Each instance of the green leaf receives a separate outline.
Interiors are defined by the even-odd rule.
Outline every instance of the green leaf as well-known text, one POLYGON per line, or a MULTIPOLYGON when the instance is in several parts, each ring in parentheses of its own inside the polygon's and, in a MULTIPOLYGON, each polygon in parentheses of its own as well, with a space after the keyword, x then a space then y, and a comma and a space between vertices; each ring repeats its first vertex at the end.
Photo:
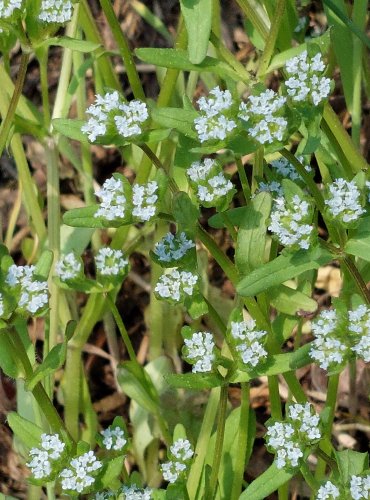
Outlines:
POLYGON ((85 53, 90 53, 96 50, 102 46, 98 43, 97 43, 86 40, 75 39, 70 37, 57 37, 49 38, 45 40, 40 44, 39 44, 37 48, 43 46, 48 47, 53 45, 58 46, 85 53))
POLYGON ((63 221, 66 225, 74 227, 94 228, 98 228, 119 227, 125 224, 121 222, 111 221, 106 221, 99 218, 94 217, 94 215, 98 209, 98 205, 92 205, 87 207, 73 209, 66 212, 63 217, 63 221))
POLYGON ((211 72, 223 78, 230 78, 235 81, 239 81, 240 77, 228 64, 215 58, 207 56, 205 58, 200 64, 195 64, 191 63, 185 50, 177 49, 144 48, 143 48, 135 49, 136 56, 143 61, 161 67, 177 69, 185 71, 211 72))
POLYGON ((32 391, 37 384, 48 376, 56 372, 64 363, 66 358, 66 354, 67 348, 66 342, 63 342, 54 346, 51 350, 47 355, 45 359, 36 369, 31 377, 27 379, 26 384, 26 388, 31 391, 32 391))
POLYGON ((267 361, 254 368, 247 371, 237 370, 230 380, 231 383, 236 383, 247 382, 253 379, 263 375, 267 375, 267 376, 285 373, 292 370, 291 364, 293 353, 286 353, 274 355, 269 357, 267 361))
POLYGON ((294 474, 293 472, 287 472, 283 469, 278 469, 274 462, 270 467, 253 481, 241 495, 238 499, 243 500, 263 500, 292 478, 294 474))
POLYGON ((226 381, 219 375, 212 373, 188 373, 186 374, 167 374, 165 377, 166 380, 172 387, 197 390, 208 389, 225 385, 226 381))
POLYGON ((117 379, 123 391, 140 406, 152 414, 156 414, 159 398, 158 394, 148 374, 142 369, 140 365, 130 361, 119 364, 117 371, 117 379))
POLYGON ((362 453, 347 449, 342 451, 335 451, 336 459, 341 479, 344 484, 348 484, 352 475, 358 475, 368 468, 369 459, 368 457, 368 453, 362 453))
POLYGON ((97 481, 97 486, 102 490, 106 488, 110 488, 115 481, 120 475, 122 471, 124 464, 124 456, 120 456, 115 458, 111 458, 107 464, 102 474, 97 481))
POLYGON ((241 274, 247 274, 264 263, 264 258, 266 241, 267 221, 270 214, 271 206, 271 194, 264 192, 257 195, 246 208, 243 212, 243 217, 239 222, 239 228, 237 242, 235 253, 235 262, 238 269, 241 274))
POLYGON ((35 275, 40 278, 47 280, 49 276, 53 261, 53 253, 49 250, 45 250, 41 255, 35 268, 35 275))
POLYGON ((25 419, 15 412, 8 413, 7 420, 9 425, 15 435, 26 445, 30 448, 34 447, 38 447, 40 445, 41 435, 43 432, 43 430, 30 421, 25 419))
POLYGON ((312 360, 309 353, 312 346, 311 343, 308 343, 296 350, 292 355, 290 359, 290 366, 291 370, 296 370, 309 364, 313 361, 312 360))
POLYGON ((193 203, 187 193, 180 191, 174 195, 172 212, 176 222, 183 230, 187 231, 191 234, 194 234, 197 224, 197 222, 200 216, 199 208, 193 203))
POLYGON ((301 250, 293 254, 282 254, 272 261, 254 270, 247 276, 241 279, 237 286, 238 293, 242 296, 251 296, 256 295, 297 276, 306 271, 313 269, 317 269, 321 266, 326 264, 333 259, 332 255, 326 250, 320 247, 316 247, 307 251, 301 250))
POLYGON ((197 136, 193 126, 195 118, 199 116, 195 110, 187 110, 180 108, 176 108, 164 107, 162 108, 157 108, 152 111, 152 119, 158 124, 168 128, 174 129, 189 137, 196 138, 197 136))
MULTIPOLYGON (((230 222, 235 226, 240 227, 245 219, 248 212, 248 206, 239 207, 228 210, 224 212, 230 222)), ((221 229, 226 226, 224 226, 224 220, 221 214, 218 213, 210 217, 208 221, 209 226, 213 228, 221 229)))
POLYGON ((52 125, 54 130, 71 139, 84 143, 89 143, 87 135, 82 132, 81 127, 87 122, 83 120, 57 118, 52 120, 52 125))
POLYGON ((357 228, 350 232, 350 236, 348 241, 345 247, 345 251, 350 254, 363 259, 370 262, 370 217, 366 217, 361 219, 359 224, 357 228))
POLYGON ((299 291, 284 285, 280 285, 269 290, 268 295, 271 305, 277 309, 280 312, 290 315, 295 315, 301 312, 315 312, 318 306, 316 301, 305 294, 299 291))
POLYGON ((190 62, 197 65, 203 61, 207 54, 212 22, 212 0, 180 0, 181 9, 184 19, 188 35, 188 54, 190 62))
POLYGON ((25 373, 23 368, 19 362, 19 360, 14 359, 12 355, 12 351, 9 351, 8 346, 10 341, 8 335, 7 328, 7 324, 5 324, 0 331, 0 367, 7 376, 16 379, 20 377, 24 377, 25 373))

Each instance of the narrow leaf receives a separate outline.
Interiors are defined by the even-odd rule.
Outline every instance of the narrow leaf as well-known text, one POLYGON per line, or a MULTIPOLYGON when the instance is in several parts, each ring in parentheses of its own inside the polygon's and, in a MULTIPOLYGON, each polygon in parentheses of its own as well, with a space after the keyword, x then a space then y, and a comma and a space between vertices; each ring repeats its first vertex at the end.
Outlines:
POLYGON ((188 54, 190 62, 197 65, 203 61, 207 54, 210 32, 211 32, 212 18, 212 0, 180 0, 181 9, 184 19, 188 35, 188 54))
POLYGON ((293 477, 294 473, 285 471, 284 469, 278 469, 274 462, 268 469, 254 480, 241 495, 238 499, 243 500, 263 500, 293 477))
POLYGON ((7 417, 8 423, 13 432, 22 442, 24 444, 30 448, 39 446, 41 437, 43 430, 30 421, 25 419, 15 412, 10 412, 7 417))
POLYGON ((269 290, 268 295, 269 296, 271 305, 276 308, 280 312, 290 315, 295 315, 301 312, 312 312, 316 311, 318 306, 316 301, 305 294, 299 291, 284 285, 280 285, 269 290))

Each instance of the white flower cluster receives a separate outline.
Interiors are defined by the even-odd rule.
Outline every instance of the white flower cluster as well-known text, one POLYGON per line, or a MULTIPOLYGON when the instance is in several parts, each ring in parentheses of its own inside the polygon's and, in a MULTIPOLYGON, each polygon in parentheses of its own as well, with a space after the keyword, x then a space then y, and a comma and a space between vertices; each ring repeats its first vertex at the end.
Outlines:
POLYGON ((338 338, 338 318, 335 310, 323 310, 320 314, 317 320, 312 323, 312 331, 315 337, 310 350, 310 354, 311 358, 318 362, 320 367, 326 370, 331 369, 344 361, 345 355, 348 347, 338 338))
POLYGON ((113 177, 111 177, 105 181, 101 189, 95 191, 95 195, 101 199, 99 208, 94 215, 95 218, 103 218, 109 221, 112 221, 118 219, 122 219, 125 217, 126 203, 126 198, 124 194, 124 187, 122 181, 113 177))
POLYGON ((122 180, 113 177, 106 180, 101 189, 95 192, 96 196, 101 199, 98 210, 94 214, 94 218, 102 218, 108 221, 114 221, 122 219, 128 216, 134 218, 138 222, 145 222, 150 220, 156 213, 158 197, 158 184, 155 180, 142 185, 136 184, 131 187, 127 185, 126 190, 122 180))
POLYGON ((116 499, 116 496, 114 492, 112 491, 107 491, 109 490, 105 491, 104 491, 96 493, 94 497, 93 496, 94 500, 105 500, 116 499))
POLYGON ((231 335, 236 346, 236 350, 239 354, 243 363, 249 367, 256 367, 261 361, 267 357, 267 352, 264 348, 261 339, 263 339, 267 336, 267 332, 262 330, 257 330, 255 321, 252 318, 246 321, 236 322, 231 322, 231 335))
POLYGON ((65 444, 60 440, 58 435, 41 434, 41 439, 40 448, 31 448, 30 453, 31 461, 26 464, 31 470, 32 475, 36 479, 42 479, 47 478, 51 475, 53 467, 53 462, 59 460, 65 448, 65 444))
POLYGON ((269 89, 257 96, 249 96, 247 102, 242 102, 239 108, 239 112, 238 116, 243 120, 251 123, 248 129, 248 133, 257 141, 261 144, 271 143, 275 140, 282 141, 288 124, 287 120, 280 115, 286 102, 286 98, 277 94, 273 90, 269 89))
POLYGON ((23 1, 24 0, 0 0, 0 19, 6 19, 12 16, 15 10, 17 9, 21 9, 23 1))
POLYGON ((155 215, 156 211, 156 204, 158 200, 158 196, 157 193, 158 189, 158 185, 156 181, 151 181, 146 184, 142 185, 136 184, 133 186, 132 195, 132 202, 133 206, 132 215, 140 221, 148 221, 155 215))
POLYGON ((93 450, 86 453, 71 460, 70 468, 64 468, 60 474, 61 482, 61 486, 63 490, 74 491, 81 494, 86 489, 93 485, 95 481, 94 473, 101 468, 103 464, 97 460, 93 450))
POLYGON ((193 456, 194 452, 190 443, 187 439, 181 439, 176 440, 170 448, 170 456, 173 460, 166 462, 161 465, 161 469, 163 474, 163 478, 168 482, 173 483, 187 470, 189 461, 193 456))
POLYGON ((60 279, 62 281, 72 280, 76 278, 81 274, 82 270, 82 263, 76 256, 73 252, 71 252, 61 257, 62 258, 56 263, 55 270, 57 275, 60 279))
POLYGON ((307 403, 305 405, 299 404, 294 404, 288 407, 287 417, 285 422, 276 422, 267 428, 266 441, 267 445, 276 455, 276 464, 279 469, 299 466, 300 459, 303 457, 304 448, 313 444, 321 438, 321 433, 319 427, 319 417, 313 410, 311 404, 307 403))
POLYGON ((116 276, 121 275, 127 272, 128 266, 128 260, 123 257, 123 252, 119 250, 115 250, 109 247, 104 247, 100 249, 95 257, 95 262, 98 274, 102 276, 116 276))
POLYGON ((369 500, 370 496, 370 473, 365 476, 358 476, 352 475, 350 482, 350 492, 353 500, 369 500))
POLYGON ((123 429, 118 426, 114 428, 110 427, 100 432, 103 437, 103 443, 104 447, 108 450, 120 451, 124 448, 127 443, 127 440, 123 429))
POLYGON ((338 488, 330 481, 328 481, 320 487, 318 491, 316 496, 316 500, 335 500, 335 499, 340 497, 340 492, 338 488))
POLYGON ((200 162, 195 162, 188 168, 186 173, 195 192, 197 198, 202 205, 207 206, 212 206, 229 193, 233 188, 233 184, 225 176, 218 162, 209 158, 207 158, 200 162))
POLYGON ((313 225, 307 223, 311 220, 310 210, 310 206, 308 202, 295 195, 292 200, 291 204, 288 208, 286 199, 280 196, 275 200, 271 215, 271 221, 268 228, 277 238, 282 245, 287 246, 296 246, 302 249, 308 249, 310 245, 311 235, 313 231, 313 225))
POLYGON ((215 354, 215 343, 212 334, 208 332, 195 332, 190 339, 184 339, 184 346, 183 350, 184 358, 192 365, 192 372, 195 373, 202 372, 200 373, 210 372, 212 369, 212 365, 216 357, 215 354))
MULTIPOLYGON (((297 172, 293 164, 291 164, 285 157, 280 157, 278 160, 271 161, 271 165, 277 173, 279 175, 285 178, 289 178, 294 181, 298 180, 302 180, 301 176, 297 172)), ((308 173, 312 171, 311 165, 305 165, 305 169, 308 173)), ((304 156, 298 156, 297 159, 299 162, 304 163, 304 156)))
POLYGON ((72 4, 70 0, 42 0, 39 17, 39 19, 47 23, 51 23, 62 24, 69 22, 72 18, 73 8, 72 4))
POLYGON ((183 302, 188 297, 192 296, 196 285, 198 281, 198 276, 193 274, 190 272, 178 270, 176 267, 168 271, 160 277, 155 287, 155 291, 160 298, 175 302, 183 302))
POLYGON ((354 351, 358 357, 363 359, 366 363, 370 362, 370 309, 363 304, 353 311, 349 311, 348 315, 349 317, 349 326, 348 326, 352 339, 352 351, 354 351))
MULTIPOLYGON (((123 486, 120 492, 123 496, 122 499, 125 500, 151 500, 152 496, 152 489, 148 488, 141 488, 135 485, 125 486, 127 485, 123 486)), ((121 499, 121 495, 119 498, 121 499)))
POLYGON ((186 234, 183 232, 175 235, 169 232, 155 245, 154 253, 157 257, 159 261, 163 262, 167 262, 176 261, 182 259, 186 254, 188 250, 195 247, 194 241, 187 239, 186 234))
POLYGON ((303 51, 301 54, 287 61, 286 66, 286 70, 290 78, 285 81, 287 92, 294 102, 299 102, 309 100, 316 106, 329 96, 330 90, 330 79, 323 77, 322 74, 325 69, 325 64, 323 63, 321 53, 317 53, 313 58, 309 58, 307 51, 303 51))
POLYGON ((6 282, 11 288, 18 288, 19 294, 18 307, 23 310, 31 314, 35 314, 48 304, 48 285, 46 281, 37 281, 34 276, 35 266, 21 266, 11 265, 7 273, 6 282))
POLYGON ((204 142, 210 140, 224 140, 230 132, 236 128, 236 123, 228 117, 228 111, 232 108, 233 104, 232 96, 228 90, 222 91, 218 86, 209 92, 208 98, 202 97, 198 100, 198 105, 202 115, 194 120, 195 128, 198 134, 200 142, 204 142))
POLYGON ((106 135, 109 132, 113 134, 118 134, 125 138, 130 138, 142 134, 142 124, 147 120, 149 115, 146 104, 140 101, 136 100, 126 103, 117 91, 114 92, 96 96, 96 101, 88 108, 86 112, 90 117, 87 122, 82 126, 81 131, 88 136, 89 140, 93 142, 99 137, 106 135))
POLYGON ((361 204, 361 194, 354 180, 350 182, 342 178, 339 178, 328 186, 329 190, 325 203, 328 207, 328 211, 331 216, 344 223, 349 223, 358 219, 365 211, 361 204))

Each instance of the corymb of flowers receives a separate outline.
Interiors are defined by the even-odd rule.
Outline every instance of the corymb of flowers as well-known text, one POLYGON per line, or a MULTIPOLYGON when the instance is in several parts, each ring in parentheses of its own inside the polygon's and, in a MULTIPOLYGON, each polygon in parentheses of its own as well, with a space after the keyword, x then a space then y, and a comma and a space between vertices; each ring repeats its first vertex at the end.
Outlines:
POLYGON ((58 465, 64 451, 65 445, 60 439, 57 434, 53 435, 43 434, 41 436, 40 448, 32 448, 29 453, 30 457, 30 461, 26 464, 30 469, 32 474, 35 479, 44 479, 48 478, 52 475, 54 467, 58 465))
POLYGON ((155 292, 158 299, 163 299, 173 303, 184 303, 186 299, 191 297, 197 289, 198 280, 198 276, 189 271, 182 270, 175 268, 173 268, 166 271, 159 279, 155 287, 155 292))
POLYGON ((175 234, 170 233, 172 232, 167 233, 160 241, 156 243, 153 253, 157 261, 164 266, 169 265, 172 263, 175 265, 185 257, 191 249, 195 248, 195 242, 187 238, 186 232, 182 232, 175 234))
POLYGON ((96 457, 93 451, 90 451, 72 459, 70 463, 70 467, 63 469, 60 474, 62 490, 71 492, 82 493, 89 489, 95 482, 96 472, 104 465, 96 457))
POLYGON ((119 136, 125 139, 130 139, 140 136, 143 132, 143 125, 147 120, 149 116, 148 110, 146 105, 143 101, 136 100, 126 103, 121 95, 117 91, 109 92, 104 95, 97 95, 95 103, 90 106, 86 112, 90 116, 87 122, 82 126, 81 131, 86 134, 90 142, 94 142, 99 138, 106 138, 108 142, 119 136))
POLYGON ((181 438, 176 440, 170 448, 168 455, 169 461, 165 462, 161 465, 162 474, 164 479, 170 483, 174 483, 181 477, 185 475, 189 465, 189 463, 193 456, 194 452, 190 442, 186 439, 181 438))
POLYGON ((70 21, 72 17, 73 11, 73 6, 71 0, 42 0, 41 5, 39 16, 39 19, 47 23, 64 24, 70 21))
POLYGON ((325 202, 329 216, 337 222, 341 223, 344 225, 348 225, 358 220, 361 215, 365 213, 365 209, 363 207, 363 202, 360 190, 354 181, 350 182, 342 178, 340 178, 328 185, 328 190, 325 202))
POLYGON ((214 159, 207 158, 202 161, 192 163, 186 172, 191 186, 200 205, 207 207, 216 207, 228 205, 235 191, 233 185, 223 172, 220 164, 214 159))
POLYGON ((213 336, 210 332, 195 332, 190 337, 184 339, 183 356, 188 363, 192 365, 192 373, 203 373, 212 371, 214 363, 216 359, 216 347, 213 336))
POLYGON ((267 336, 267 332, 263 330, 258 330, 256 327, 256 322, 252 319, 244 321, 232 321, 230 327, 231 343, 232 343, 243 368, 255 368, 260 363, 266 359, 268 353, 264 347, 264 343, 267 336))
POLYGON ((34 266, 23 266, 11 265, 8 270, 5 281, 9 288, 18 305, 18 311, 27 314, 37 315, 45 311, 48 304, 48 285, 47 281, 42 281, 36 278, 34 266))
POLYGON ((5 19, 10 18, 17 9, 21 9, 23 4, 23 0, 0 0, 0 19, 5 19))
POLYGON ((305 451, 311 447, 319 441, 321 437, 320 425, 320 418, 315 412, 311 404, 308 403, 304 404, 293 404, 288 407, 285 421, 272 423, 268 427, 266 435, 266 444, 268 449, 275 454, 275 460, 277 468, 281 469, 285 468, 290 469, 298 467, 301 463, 304 456, 305 451))

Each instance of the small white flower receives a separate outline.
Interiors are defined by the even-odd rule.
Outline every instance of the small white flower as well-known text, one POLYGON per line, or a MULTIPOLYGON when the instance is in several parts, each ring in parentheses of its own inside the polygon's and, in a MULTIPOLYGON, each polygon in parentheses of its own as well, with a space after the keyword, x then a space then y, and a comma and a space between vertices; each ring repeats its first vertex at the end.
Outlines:
POLYGON ((82 126, 81 131, 88 136, 89 140, 93 143, 99 137, 106 135, 108 131, 115 132, 125 138, 129 138, 142 134, 142 125, 148 118, 148 110, 146 104, 140 101, 136 100, 126 103, 117 91, 96 96, 96 101, 88 108, 86 112, 90 117, 87 122, 82 126))
POLYGON ((212 370, 212 365, 215 359, 215 343, 212 334, 208 332, 195 332, 190 339, 184 339, 184 356, 188 362, 192 364, 192 373, 203 372, 208 372, 212 370))
POLYGON ((330 481, 327 481, 326 483, 319 488, 316 498, 316 500, 333 500, 340 497, 340 492, 338 488, 330 481))
POLYGON ((134 485, 126 486, 125 484, 120 491, 123 496, 123 500, 151 500, 152 496, 152 489, 148 488, 148 487, 144 489, 134 485))
POLYGON ((95 218, 103 218, 109 221, 112 221, 118 219, 122 219, 125 217, 126 205, 126 198, 124 194, 124 187, 122 181, 113 177, 111 177, 105 181, 101 189, 95 192, 95 195, 101 199, 99 208, 94 215, 95 218))
POLYGON ((12 288, 17 287, 19 292, 18 307, 29 313, 34 314, 38 312, 48 304, 48 285, 46 281, 41 281, 35 280, 34 276, 35 266, 20 266, 12 265, 8 270, 7 276, 5 282, 12 288))
POLYGON ((195 244, 192 240, 188 240, 184 232, 175 235, 169 232, 155 245, 154 253, 161 262, 168 262, 180 260, 183 256, 184 257, 188 250, 195 247, 195 244))
POLYGON ((286 70, 290 77, 285 83, 288 95, 292 98, 293 101, 298 102, 309 100, 316 106, 328 97, 330 90, 330 79, 321 76, 325 68, 320 52, 311 59, 308 56, 307 51, 303 51, 301 54, 287 61, 286 66, 286 70))
POLYGON ((58 435, 52 435, 42 434, 41 439, 40 448, 31 448, 30 453, 31 461, 26 464, 31 470, 32 475, 37 479, 41 479, 49 477, 52 472, 53 461, 59 460, 65 448, 65 444, 60 440, 58 435))
POLYGON ((361 194, 354 180, 350 182, 342 178, 340 178, 329 185, 329 192, 325 203, 328 207, 328 211, 331 215, 333 217, 344 223, 349 223, 358 219, 365 211, 361 205, 361 194))
POLYGON ((320 419, 318 414, 314 412, 311 404, 308 403, 304 404, 294 404, 289 406, 288 411, 288 418, 296 423, 296 428, 300 434, 300 439, 307 442, 311 443, 321 438, 321 432, 319 426, 320 419))
POLYGON ((370 474, 364 476, 358 476, 352 475, 350 483, 350 492, 353 500, 368 500, 370 496, 370 474))
POLYGON ((127 440, 124 431, 120 427, 116 426, 115 428, 108 427, 108 428, 100 432, 103 437, 103 446, 108 450, 121 451, 127 443, 127 440))
POLYGON ((235 322, 231 322, 231 334, 236 345, 236 349, 239 354, 244 364, 250 367, 256 367, 261 361, 267 357, 267 352, 264 348, 261 339, 264 339, 267 335, 266 331, 256 329, 256 325, 255 320, 251 319, 247 321, 235 322))
MULTIPOLYGON (((289 178, 294 181, 297 180, 302 180, 301 176, 297 172, 293 164, 291 164, 285 157, 281 157, 277 160, 271 161, 271 165, 274 169, 279 175, 285 178, 289 178)), ((305 165, 305 169, 308 173, 312 171, 311 165, 305 165)), ((296 159, 302 163, 304 162, 304 157, 299 155, 296 159)))
POLYGON ((95 481, 94 473, 101 468, 103 464, 97 460, 92 450, 82 455, 71 460, 70 468, 64 468, 60 474, 61 482, 61 486, 63 490, 75 491, 78 493, 82 493, 86 489, 93 485, 95 481))
POLYGON ((276 466, 280 469, 287 467, 297 467, 299 464, 299 460, 304 456, 301 448, 301 444, 295 435, 295 431, 293 427, 290 423, 277 422, 271 426, 269 426, 266 435, 266 445, 271 448, 276 455, 276 466))
POLYGON ((137 184, 133 185, 132 196, 132 202, 133 206, 132 215, 141 222, 148 221, 153 217, 156 213, 158 197, 157 193, 158 189, 158 183, 155 181, 151 181, 146 184, 141 185, 137 184))
POLYGON ((73 6, 71 0, 42 0, 39 17, 39 19, 47 23, 65 24, 71 20, 73 11, 73 6))
POLYGON ((62 257, 56 264, 55 269, 57 275, 61 281, 72 280, 79 276, 82 271, 82 264, 80 260, 78 260, 73 252, 70 252, 62 257))
POLYGON ((354 351, 358 357, 362 358, 366 363, 370 362, 370 309, 363 304, 353 311, 349 311, 349 324, 348 328, 352 335, 352 351, 354 351))
POLYGON ((189 440, 180 438, 173 443, 170 448, 170 452, 174 458, 175 458, 180 461, 186 461, 192 458, 194 452, 190 443, 189 440))
POLYGON ((95 493, 94 500, 106 500, 115 499, 116 497, 115 493, 112 491, 104 491, 102 492, 95 493))
POLYGON ((16 9, 20 9, 22 8, 23 0, 0 0, 0 19, 6 19, 12 16, 14 12, 16 9))
POLYGON ((272 194, 275 194, 279 197, 283 197, 284 194, 282 186, 279 182, 275 181, 272 181, 268 183, 262 182, 260 182, 256 191, 252 197, 255 197, 258 193, 263 192, 268 192, 272 194))
POLYGON ((231 108, 233 104, 232 96, 228 90, 222 92, 218 86, 210 91, 208 97, 202 97, 197 101, 202 115, 194 120, 195 128, 198 134, 199 139, 202 143, 208 140, 224 140, 227 136, 236 126, 235 121, 230 119, 226 114, 231 108))
POLYGON ((176 268, 174 268, 169 270, 161 276, 155 287, 155 291, 160 298, 167 299, 176 302, 181 302, 185 300, 186 296, 191 296, 198 281, 198 277, 190 272, 180 271, 176 268))
POLYGON ((95 258, 95 262, 98 273, 103 276, 118 276, 125 273, 128 267, 128 260, 124 258, 122 251, 118 250, 111 249, 110 247, 100 248, 95 258))
POLYGON ((286 98, 277 94, 273 90, 269 89, 257 96, 253 95, 249 96, 246 103, 242 102, 239 108, 239 112, 238 116, 243 120, 250 123, 248 133, 257 141, 262 144, 271 143, 275 140, 282 141, 288 124, 286 119, 280 115, 286 102, 286 98))
POLYGON ((337 329, 338 325, 338 319, 335 310, 323 310, 320 314, 316 321, 312 323, 312 331, 315 337, 310 350, 310 354, 311 358, 318 362, 318 363, 321 368, 326 370, 334 368, 343 362, 348 350, 347 346, 338 337, 337 329))
POLYGON ((202 161, 192 163, 186 172, 193 189, 200 204, 207 206, 212 206, 225 197, 229 192, 233 190, 233 184, 225 176, 219 164, 214 159, 207 158, 202 161))
POLYGON ((187 467, 184 463, 176 461, 169 461, 169 462, 162 463, 161 468, 163 475, 164 480, 169 482, 170 483, 175 483, 182 473, 185 472, 187 467))
POLYGON ((295 195, 292 200, 291 206, 288 206, 287 201, 282 197, 275 199, 271 215, 271 221, 268 229, 275 234, 280 243, 285 246, 297 246, 302 249, 308 249, 310 245, 311 237, 314 227, 306 222, 310 222, 310 206, 308 202, 295 195))

